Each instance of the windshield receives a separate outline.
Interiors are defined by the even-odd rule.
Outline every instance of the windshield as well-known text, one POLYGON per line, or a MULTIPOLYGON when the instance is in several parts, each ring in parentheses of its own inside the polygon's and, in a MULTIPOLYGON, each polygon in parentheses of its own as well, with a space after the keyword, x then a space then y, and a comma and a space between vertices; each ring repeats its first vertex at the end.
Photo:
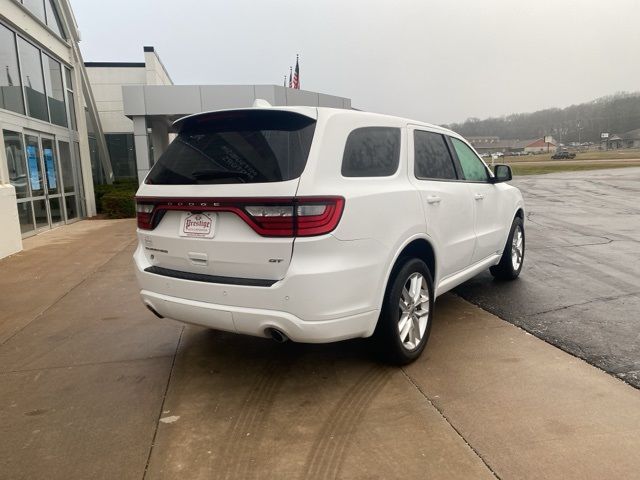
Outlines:
POLYGON ((204 184, 281 182, 298 178, 305 168, 315 128, 315 120, 296 113, 284 111, 248 110, 200 115, 186 119, 178 135, 152 168, 145 182, 151 184, 204 184))

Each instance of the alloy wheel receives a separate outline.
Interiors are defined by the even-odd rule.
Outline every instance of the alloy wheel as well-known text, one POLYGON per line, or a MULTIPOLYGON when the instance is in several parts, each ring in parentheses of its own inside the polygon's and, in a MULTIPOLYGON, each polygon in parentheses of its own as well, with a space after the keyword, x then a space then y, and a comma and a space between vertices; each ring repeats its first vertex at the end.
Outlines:
POLYGON ((409 350, 413 350, 418 347, 426 331, 429 319, 430 299, 427 281, 422 274, 416 272, 410 275, 404 285, 399 302, 399 307, 400 313, 398 323, 398 330, 400 339, 404 347, 409 350))
POLYGON ((522 263, 524 251, 524 239, 522 229, 520 226, 517 226, 514 232, 512 243, 511 254, 512 266, 515 271, 519 270, 522 263))

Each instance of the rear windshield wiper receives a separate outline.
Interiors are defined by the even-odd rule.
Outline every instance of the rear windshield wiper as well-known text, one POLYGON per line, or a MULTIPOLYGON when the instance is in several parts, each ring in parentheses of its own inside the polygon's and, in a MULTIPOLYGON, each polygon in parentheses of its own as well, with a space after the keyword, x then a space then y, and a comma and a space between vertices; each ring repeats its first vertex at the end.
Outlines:
POLYGON ((236 172, 224 170, 213 170, 206 170, 194 171, 190 174, 196 179, 199 180, 231 178, 237 179, 243 183, 246 183, 246 181, 250 176, 243 172, 236 172))

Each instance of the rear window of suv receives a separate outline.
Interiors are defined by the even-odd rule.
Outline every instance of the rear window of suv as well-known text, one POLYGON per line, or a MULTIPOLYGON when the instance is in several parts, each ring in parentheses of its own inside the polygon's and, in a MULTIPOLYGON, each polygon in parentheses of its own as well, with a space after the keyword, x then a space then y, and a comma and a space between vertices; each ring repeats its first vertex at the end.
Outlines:
POLYGON ((388 127, 366 127, 353 130, 347 138, 342 164, 342 175, 346 177, 376 177, 393 175, 397 171, 399 163, 400 139, 400 129, 388 127))
POLYGON ((178 135, 152 168, 147 177, 146 184, 215 184, 280 182, 298 178, 305 168, 315 129, 315 120, 293 112, 248 110, 221 112, 187 118, 182 125, 178 135))

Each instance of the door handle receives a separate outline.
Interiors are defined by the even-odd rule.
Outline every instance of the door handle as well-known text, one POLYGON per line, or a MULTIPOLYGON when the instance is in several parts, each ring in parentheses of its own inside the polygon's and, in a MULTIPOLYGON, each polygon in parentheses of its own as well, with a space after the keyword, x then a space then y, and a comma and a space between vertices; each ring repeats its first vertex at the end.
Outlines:
POLYGON ((430 196, 428 197, 427 198, 427 203, 430 204, 438 204, 442 201, 441 197, 437 196, 430 196))
POLYGON ((484 199, 485 195, 483 194, 475 194, 475 198, 476 200, 480 200, 484 199))

